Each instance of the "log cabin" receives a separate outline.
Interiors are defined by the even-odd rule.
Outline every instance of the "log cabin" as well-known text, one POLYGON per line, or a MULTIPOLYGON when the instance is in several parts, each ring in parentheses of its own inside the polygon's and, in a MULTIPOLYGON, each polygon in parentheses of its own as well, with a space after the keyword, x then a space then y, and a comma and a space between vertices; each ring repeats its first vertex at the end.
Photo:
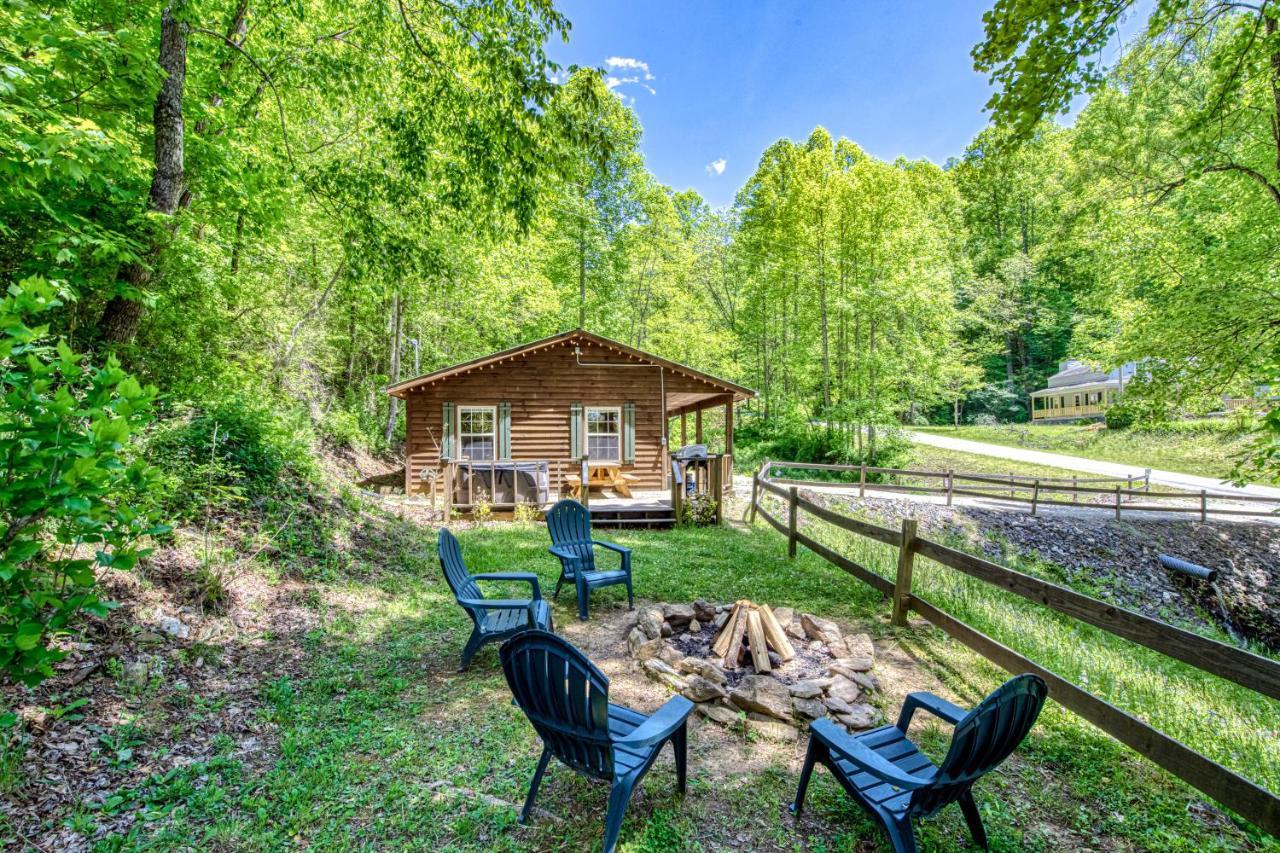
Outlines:
POLYGON ((450 505, 468 510, 479 494, 494 508, 524 503, 544 506, 566 493, 589 499, 591 489, 602 487, 628 498, 634 491, 671 490, 681 471, 671 460, 668 435, 672 422, 681 424, 681 443, 688 441, 688 416, 693 415, 695 443, 703 444, 702 413, 709 409, 723 410, 723 452, 713 454, 719 489, 731 488, 734 405, 755 396, 751 389, 581 329, 576 329, 412 378, 387 387, 387 393, 404 400, 406 412, 405 494, 444 492, 450 505))

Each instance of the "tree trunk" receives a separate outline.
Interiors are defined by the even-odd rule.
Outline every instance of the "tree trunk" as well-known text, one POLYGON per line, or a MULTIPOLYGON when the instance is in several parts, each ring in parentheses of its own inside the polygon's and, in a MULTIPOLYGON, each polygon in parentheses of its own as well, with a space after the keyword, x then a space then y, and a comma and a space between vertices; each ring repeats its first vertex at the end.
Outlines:
MULTIPOLYGON (((183 97, 186 67, 188 25, 175 16, 175 5, 181 13, 182 0, 175 0, 162 11, 159 63, 166 73, 155 103, 153 118, 155 142, 155 162, 149 200, 151 210, 171 217, 178 209, 184 189, 184 142, 183 97)), ((158 235, 152 234, 148 251, 136 262, 127 265, 118 273, 117 282, 129 294, 113 296, 106 304, 98 324, 98 336, 107 347, 128 344, 136 336, 145 308, 142 298, 147 292, 159 247, 158 235)))
MULTIPOLYGON (((401 300, 398 294, 392 294, 392 307, 390 351, 390 376, 393 384, 399 381, 400 375, 401 300)), ((388 444, 391 442, 398 414, 398 398, 391 395, 388 419, 385 431, 385 439, 388 444)))

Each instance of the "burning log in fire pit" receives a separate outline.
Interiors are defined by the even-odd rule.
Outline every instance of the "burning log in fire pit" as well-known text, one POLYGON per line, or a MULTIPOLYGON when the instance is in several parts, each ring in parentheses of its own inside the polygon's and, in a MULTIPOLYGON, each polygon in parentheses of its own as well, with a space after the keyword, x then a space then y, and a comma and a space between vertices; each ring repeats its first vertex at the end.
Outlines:
POLYGON ((756 672, 767 673, 773 671, 768 652, 771 647, 785 663, 796 655, 783 629, 769 607, 755 604, 747 600, 738 600, 733 606, 727 619, 712 645, 712 654, 723 658, 725 669, 736 669, 749 655, 756 672))

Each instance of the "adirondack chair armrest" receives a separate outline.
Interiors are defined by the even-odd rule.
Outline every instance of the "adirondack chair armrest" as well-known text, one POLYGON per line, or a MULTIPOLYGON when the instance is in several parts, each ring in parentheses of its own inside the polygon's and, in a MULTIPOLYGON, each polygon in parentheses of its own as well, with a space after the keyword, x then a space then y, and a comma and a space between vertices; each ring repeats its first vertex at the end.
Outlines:
POLYGON ((913 790, 931 785, 934 779, 910 774, 879 755, 856 738, 837 728, 833 725, 823 738, 831 752, 884 782, 904 790, 913 790))
POLYGON ((687 718, 694 708, 693 702, 682 696, 673 696, 643 723, 624 738, 614 741, 615 746, 631 749, 648 746, 668 738, 684 725, 687 718))
POLYGON ((592 544, 623 555, 628 555, 631 553, 631 549, 611 542, 595 540, 592 540, 592 544))
POLYGON ((457 599, 457 603, 464 608, 472 608, 486 610, 503 610, 530 609, 531 603, 530 599, 457 599))
POLYGON ((905 698, 896 727, 905 733, 909 726, 914 713, 918 708, 926 710, 945 721, 953 725, 958 724, 969 712, 944 699, 928 692, 912 692, 905 698))
POLYGON ((472 580, 525 582, 531 583, 533 600, 541 600, 541 593, 538 578, 536 574, 525 572, 504 572, 502 573, 483 573, 470 576, 472 580))

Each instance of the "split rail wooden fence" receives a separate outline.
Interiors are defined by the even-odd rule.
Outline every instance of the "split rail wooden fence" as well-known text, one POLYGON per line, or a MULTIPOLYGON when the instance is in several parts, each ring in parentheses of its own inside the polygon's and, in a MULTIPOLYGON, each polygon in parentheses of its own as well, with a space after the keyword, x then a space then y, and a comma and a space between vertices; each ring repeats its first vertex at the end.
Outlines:
POLYGON ((1041 506, 1065 506, 1112 511, 1118 520, 1124 512, 1198 513, 1202 522, 1210 515, 1270 517, 1280 511, 1280 500, 1264 496, 1231 494, 1206 490, 1195 492, 1152 492, 1149 468, 1142 477, 1059 478, 1009 474, 972 474, 953 471, 931 471, 848 465, 769 461, 761 469, 760 476, 775 484, 850 489, 857 488, 860 497, 870 490, 944 495, 951 506, 955 496, 977 497, 1029 504, 1031 514, 1036 515, 1041 506), (774 468, 858 475, 858 480, 812 480, 770 476, 774 468), (938 485, 919 485, 868 480, 868 475, 938 480, 938 485), (1224 506, 1217 502, 1259 505, 1258 510, 1224 506), (1091 502, 1097 496, 1107 496, 1107 502, 1091 502))
POLYGON ((749 512, 752 522, 757 516, 787 538, 788 555, 793 558, 801 545, 892 599, 892 624, 905 627, 908 611, 913 611, 961 643, 1011 673, 1033 672, 1046 680, 1052 699, 1213 799, 1274 835, 1280 835, 1280 797, 997 641, 911 591, 915 557, 920 556, 1078 620, 1269 697, 1280 700, 1280 662, 1211 639, 919 537, 915 519, 904 519, 898 530, 849 517, 801 496, 797 484, 780 484, 761 475, 771 467, 768 462, 754 477, 749 512), (801 532, 801 512, 840 529, 898 549, 896 577, 891 581, 801 532), (784 500, 788 516, 784 522, 761 504, 765 494, 784 500))

